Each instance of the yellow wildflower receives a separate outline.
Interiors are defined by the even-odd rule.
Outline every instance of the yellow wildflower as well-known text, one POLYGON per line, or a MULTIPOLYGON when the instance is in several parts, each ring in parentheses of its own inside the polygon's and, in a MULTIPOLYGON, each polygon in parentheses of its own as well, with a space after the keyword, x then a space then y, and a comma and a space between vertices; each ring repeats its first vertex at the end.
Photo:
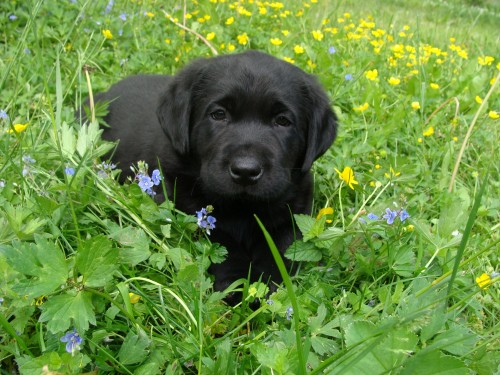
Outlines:
POLYGON ((296 61, 289 57, 283 57, 283 60, 289 63, 294 64, 295 62, 296 61))
POLYGON ((372 69, 374 70, 369 70, 365 72, 365 77, 369 79, 370 80, 375 81, 377 79, 378 75, 378 70, 376 69, 372 69))
POLYGON ((353 107, 353 110, 356 111, 362 112, 366 111, 369 107, 369 105, 366 101, 365 103, 357 107, 353 107))
POLYGON ((489 56, 482 56, 478 57, 478 63, 483 66, 488 66, 492 65, 493 61, 495 60, 493 57, 489 56))
POLYGON ((259 7, 259 14, 264 15, 267 13, 267 9, 264 7, 259 7))
POLYGON ((322 32, 318 30, 314 30, 313 32, 312 30, 312 35, 314 39, 320 41, 322 40, 324 36, 322 32))
POLYGON ((400 172, 396 172, 391 165, 389 172, 390 173, 384 173, 384 175, 385 177, 390 179, 396 177, 400 176, 401 173, 400 172))
POLYGON ((242 34, 237 36, 237 39, 238 43, 244 45, 248 43, 249 39, 248 35, 245 33, 242 34))
POLYGON ((106 29, 102 30, 102 32, 103 36, 107 39, 112 39, 113 37, 113 36, 110 30, 109 29, 106 29))
POLYGON ((417 101, 413 101, 411 104, 411 106, 413 110, 417 110, 421 108, 420 103, 417 101))
POLYGON ((150 13, 149 11, 145 13, 145 15, 151 18, 155 16, 155 14, 151 12, 150 13))
POLYGON ((341 172, 337 169, 335 167, 335 170, 338 174, 340 179, 344 181, 350 188, 354 190, 354 189, 353 185, 357 185, 359 183, 355 180, 354 175, 354 171, 349 167, 345 167, 343 171, 341 172))
POLYGON ((316 64, 311 60, 308 60, 307 63, 308 67, 312 68, 310 69, 314 69, 316 68, 316 64))
POLYGON ((486 289, 490 286, 491 282, 491 277, 487 273, 483 273, 482 275, 476 278, 476 282, 481 289, 486 289))
POLYGON ((423 136, 427 136, 425 137, 432 136, 434 134, 434 130, 433 126, 429 126, 429 128, 423 132, 423 136))
POLYGON ((209 41, 214 39, 215 37, 215 33, 213 32, 211 32, 207 34, 206 39, 209 41))
POLYGON ((398 79, 400 78, 390 77, 388 81, 390 85, 399 85, 400 83, 400 79, 398 79))
POLYGON ((282 44, 282 40, 278 38, 271 38, 270 40, 271 44, 276 45, 274 46, 278 46, 282 44))
POLYGON ((227 46, 227 50, 231 52, 235 50, 235 46, 233 44, 229 43, 227 46))
POLYGON ((475 100, 478 104, 481 104, 482 102, 482 98, 478 96, 477 97, 476 95, 475 100))
POLYGON ((496 119, 500 118, 500 114, 498 112, 494 111, 489 111, 488 116, 492 119, 496 119))
POLYGON ((289 30, 283 30, 281 31, 284 36, 288 36, 289 34, 289 30))
POLYGON ((431 83, 430 86, 432 89, 437 90, 441 87, 439 85, 435 83, 431 83))
POLYGON ((300 45, 295 45, 294 47, 294 51, 296 54, 300 54, 304 53, 304 48, 300 45))
POLYGON ((15 132, 16 133, 20 133, 24 131, 25 131, 28 126, 28 123, 22 124, 17 123, 19 124, 13 124, 13 129, 9 129, 8 128, 7 133, 11 134, 15 132))
MULTIPOLYGON (((334 211, 332 207, 327 207, 319 210, 319 212, 316 218, 316 220, 318 220, 322 217, 328 215, 332 215, 334 211)), ((332 223, 332 220, 327 218, 326 223, 332 223)))
POLYGON ((231 17, 227 19, 225 23, 225 24, 229 26, 229 25, 233 24, 235 19, 233 18, 235 17, 231 17))
POLYGON ((130 292, 129 295, 130 303, 133 304, 137 303, 140 299, 141 297, 138 295, 134 293, 130 292))

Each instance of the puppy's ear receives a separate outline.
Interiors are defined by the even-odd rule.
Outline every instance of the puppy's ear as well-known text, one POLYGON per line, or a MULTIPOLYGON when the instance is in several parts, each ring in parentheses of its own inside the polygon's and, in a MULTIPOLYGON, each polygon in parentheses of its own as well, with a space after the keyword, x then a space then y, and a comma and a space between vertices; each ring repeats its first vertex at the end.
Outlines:
POLYGON ((310 79, 306 88, 308 105, 309 106, 308 123, 306 138, 306 152, 301 171, 306 172, 311 168, 313 162, 323 154, 332 144, 337 134, 337 117, 330 107, 329 100, 326 94, 314 77, 309 77, 310 79))
POLYGON ((189 153, 189 140, 190 126, 192 107, 192 99, 193 87, 196 83, 200 74, 203 63, 203 60, 198 60, 188 66, 173 77, 166 90, 161 96, 157 110, 157 116, 162 129, 169 139, 174 150, 182 155, 189 153))

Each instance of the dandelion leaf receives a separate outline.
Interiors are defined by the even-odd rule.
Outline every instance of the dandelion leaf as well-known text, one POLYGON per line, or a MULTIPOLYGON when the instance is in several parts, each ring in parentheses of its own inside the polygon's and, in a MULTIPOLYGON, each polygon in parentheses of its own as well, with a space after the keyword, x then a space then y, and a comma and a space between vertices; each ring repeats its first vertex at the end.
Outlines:
POLYGON ((83 291, 78 292, 63 294, 50 297, 42 306, 42 313, 39 319, 40 322, 48 322, 47 325, 48 330, 53 333, 60 333, 69 330, 72 326, 81 334, 89 329, 89 324, 95 325, 96 321, 90 293, 83 291))
POLYGON ((30 298, 37 297, 48 294, 59 288, 61 285, 65 284, 68 276, 68 270, 65 257, 63 253, 56 244, 49 241, 35 234, 35 243, 15 242, 11 245, 4 245, 0 246, 0 253, 4 256, 11 267, 18 272, 25 275, 26 279, 21 279, 12 289, 21 295, 30 298))
POLYGON ((83 277, 83 284, 88 287, 103 287, 112 279, 113 273, 118 266, 117 262, 118 254, 118 250, 112 247, 112 243, 109 239, 102 235, 88 239, 78 247, 78 251, 76 259, 76 267, 83 277))

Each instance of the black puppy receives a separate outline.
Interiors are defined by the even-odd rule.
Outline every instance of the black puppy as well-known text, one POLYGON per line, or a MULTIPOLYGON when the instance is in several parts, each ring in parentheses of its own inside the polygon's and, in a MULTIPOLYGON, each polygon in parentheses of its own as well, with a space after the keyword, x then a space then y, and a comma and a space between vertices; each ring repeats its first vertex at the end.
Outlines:
POLYGON ((109 112, 104 121, 111 126, 105 130, 103 137, 108 140, 120 140, 112 159, 122 170, 121 180, 132 174, 129 167, 141 160, 146 161, 151 169, 161 165, 169 198, 174 200, 178 209, 191 214, 208 205, 214 206, 217 223, 210 239, 225 246, 228 251, 227 261, 211 266, 211 271, 215 276, 215 290, 223 290, 236 279, 247 276, 250 265, 252 281, 261 278, 266 281, 281 282, 281 277, 264 237, 254 218, 254 214, 259 217, 282 252, 294 241, 293 214, 310 213, 312 198, 312 179, 309 171, 312 163, 330 147, 336 135, 336 118, 330 107, 328 98, 314 77, 288 63, 258 51, 249 51, 244 53, 197 60, 172 77, 159 75, 142 75, 129 77, 112 86, 109 91, 96 95, 96 101, 110 101, 109 112))

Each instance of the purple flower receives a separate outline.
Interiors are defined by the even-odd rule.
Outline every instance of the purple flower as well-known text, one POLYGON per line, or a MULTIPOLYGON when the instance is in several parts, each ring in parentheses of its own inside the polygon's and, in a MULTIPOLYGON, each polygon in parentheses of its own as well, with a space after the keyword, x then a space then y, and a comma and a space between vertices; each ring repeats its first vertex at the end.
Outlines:
POLYGON ((36 160, 30 157, 32 156, 28 155, 24 155, 22 158, 23 162, 27 164, 32 164, 36 162, 36 160))
POLYGON ((159 185, 162 179, 160 172, 158 169, 154 169, 156 170, 153 170, 151 178, 155 186, 159 185))
POLYGON ((127 16, 125 12, 124 12, 120 14, 119 17, 121 20, 125 21, 127 20, 127 16))
POLYGON ((328 53, 331 54, 335 54, 336 52, 336 51, 335 47, 331 46, 330 46, 328 50, 328 53))
POLYGON ((5 110, 1 109, 0 110, 0 119, 3 119, 8 121, 9 119, 9 117, 5 110))
POLYGON ((110 0, 107 5, 105 9, 104 14, 109 14, 107 13, 111 12, 112 8, 114 4, 114 0, 110 0))
POLYGON ((207 211, 207 208, 203 208, 199 211, 196 211, 197 217, 197 223, 199 227, 203 231, 205 231, 209 236, 211 230, 215 229, 216 218, 208 214, 212 212, 212 208, 209 206, 207 211))
POLYGON ((378 220, 379 218, 378 216, 372 213, 369 213, 367 216, 368 219, 373 220, 378 220))
POLYGON ((403 222, 410 217, 410 216, 406 210, 402 209, 402 211, 401 209, 399 213, 399 217, 401 221, 402 222, 403 222))
POLYGON ((9 18, 12 22, 13 21, 17 19, 18 17, 16 15, 12 14, 9 16, 9 18))
POLYGON ((387 220, 387 224, 391 225, 393 224, 395 219, 398 215, 398 213, 397 211, 393 211, 389 208, 386 208, 386 214, 382 216, 383 218, 387 220))
POLYGON ((74 168, 70 167, 66 167, 65 169, 65 173, 68 175, 73 176, 75 172, 74 168))
POLYGON ((288 307, 286 311, 286 318, 287 320, 291 320, 293 313, 293 309, 292 307, 288 307))
POLYGON ((346 74, 344 78, 345 78, 345 80, 349 81, 353 79, 353 78, 352 74, 348 73, 349 74, 346 74))
POLYGON ((138 184, 140 188, 144 191, 146 191, 150 189, 154 186, 154 184, 151 178, 147 175, 140 174, 136 177, 138 180, 138 184))
POLYGON ((76 351, 80 350, 80 346, 83 342, 83 338, 81 338, 79 334, 76 331, 76 329, 72 329, 74 330, 68 332, 62 337, 60 339, 61 342, 66 342, 66 350, 67 352, 72 354, 73 356, 76 351))

